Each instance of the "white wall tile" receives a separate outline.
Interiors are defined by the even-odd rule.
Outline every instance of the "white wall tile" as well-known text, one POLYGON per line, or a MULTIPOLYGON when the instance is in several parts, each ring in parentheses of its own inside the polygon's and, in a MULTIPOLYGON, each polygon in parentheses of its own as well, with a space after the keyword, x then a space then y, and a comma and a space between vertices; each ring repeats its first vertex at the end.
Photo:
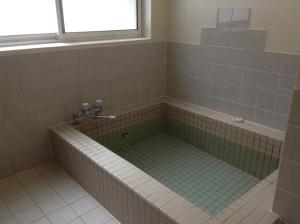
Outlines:
POLYGON ((73 50, 68 50, 70 51, 64 51, 60 52, 60 65, 61 69, 69 69, 76 68, 79 64, 79 59, 78 52, 73 50))
POLYGON ((275 94, 265 92, 261 92, 261 90, 258 94, 257 101, 257 106, 258 108, 270 111, 273 111, 274 109, 276 97, 275 94))
POLYGON ((231 23, 232 19, 233 9, 231 8, 220 8, 218 9, 217 18, 217 25, 215 26, 225 28, 229 28, 231 27, 231 23))
POLYGON ((82 67, 94 66, 95 64, 95 54, 94 49, 86 49, 82 50, 78 50, 77 52, 79 56, 79 66, 82 67))
POLYGON ((288 115, 290 111, 291 103, 291 99, 292 101, 291 97, 282 95, 277 95, 277 97, 275 107, 275 112, 280 113, 278 114, 288 115))
POLYGON ((1 90, 0 92, 3 98, 4 99, 8 99, 12 98, 19 97, 22 95, 21 82, 21 80, 19 76, 4 76, 2 82, 1 90))
MULTIPOLYGON (((46 131, 47 126, 71 119, 71 115, 80 109, 81 102, 93 102, 97 99, 104 99, 105 109, 114 108, 148 100, 149 98, 164 95, 164 84, 158 83, 165 80, 159 76, 165 76, 164 44, 156 43, 151 45, 146 44, 92 49, 75 50, 21 55, 9 57, 0 57, 0 140, 1 146, 4 139, 14 137, 25 138, 26 134, 35 131, 40 128, 46 131), (141 81, 151 71, 155 78, 156 86, 150 95, 148 91, 137 91, 140 88, 148 86, 148 80, 141 81), (111 81, 117 78, 121 79, 127 76, 124 82, 116 88, 111 88, 111 81), (112 98, 113 91, 118 93, 112 98), (36 122, 41 118, 42 124, 36 122)), ((5 157, 0 157, 1 166, 7 168, 5 172, 1 173, 1 178, 21 170, 37 164, 39 158, 44 158, 47 147, 38 141, 36 145, 27 142, 23 148, 15 145, 12 139, 4 144, 14 150, 14 157, 9 160, 5 157), (22 159, 27 151, 35 158, 31 159, 26 158, 22 159), (43 147, 39 154, 38 147, 43 147), (11 163, 16 164, 17 168, 11 165, 11 163)))
POLYGON ((246 29, 244 28, 249 28, 250 24, 251 12, 251 8, 233 8, 231 23, 231 27, 237 28, 241 28, 246 29))
POLYGON ((271 112, 257 109, 255 112, 255 117, 254 121, 261 124, 268 126, 271 126, 273 121, 273 113, 271 112))
POLYGON ((40 71, 52 71, 59 70, 60 68, 60 60, 61 62, 60 52, 48 52, 46 53, 40 53, 38 56, 38 60, 40 71))
POLYGON ((300 60, 300 56, 298 55, 286 55, 284 56, 283 57, 283 64, 280 72, 283 74, 288 74, 296 77, 299 71, 300 60))
POLYGON ((20 74, 24 74, 24 75, 28 74, 37 73, 40 71, 38 60, 38 54, 23 54, 25 55, 21 55, 17 56, 17 60, 18 72, 20 74))
POLYGON ((64 87, 79 86, 80 81, 79 76, 79 72, 77 68, 76 67, 72 67, 74 68, 66 69, 62 70, 61 72, 61 76, 62 82, 64 87))
POLYGON ((10 56, 8 57, 0 57, 0 76, 5 75, 13 76, 18 74, 17 64, 17 60, 16 56, 10 56))

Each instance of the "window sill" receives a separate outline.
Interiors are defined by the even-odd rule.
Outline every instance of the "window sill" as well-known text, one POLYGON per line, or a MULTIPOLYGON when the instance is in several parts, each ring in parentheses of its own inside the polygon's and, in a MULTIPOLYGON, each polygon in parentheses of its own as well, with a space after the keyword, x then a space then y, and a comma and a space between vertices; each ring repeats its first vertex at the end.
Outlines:
POLYGON ((115 46, 119 46, 131 44, 139 44, 151 42, 152 39, 147 37, 144 37, 140 38, 121 39, 111 40, 89 41, 67 42, 60 42, 40 44, 23 45, 17 46, 0 47, 0 56, 5 56, 23 54, 36 53, 43 52, 56 51, 77 49, 90 48, 94 48, 115 46))

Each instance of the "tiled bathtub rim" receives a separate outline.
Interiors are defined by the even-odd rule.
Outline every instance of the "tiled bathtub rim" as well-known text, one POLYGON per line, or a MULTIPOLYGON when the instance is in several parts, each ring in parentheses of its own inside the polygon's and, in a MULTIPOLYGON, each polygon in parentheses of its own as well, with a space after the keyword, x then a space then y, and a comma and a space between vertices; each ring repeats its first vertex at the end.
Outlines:
MULTIPOLYGON (((161 204, 162 202, 157 201, 151 202, 141 194, 142 192, 137 191, 126 184, 118 175, 119 170, 115 170, 111 168, 111 172, 104 167, 109 165, 107 164, 102 164, 102 166, 92 157, 97 155, 93 149, 89 148, 84 151, 78 150, 78 144, 87 145, 89 142, 92 146, 98 144, 102 151, 103 152, 99 154, 106 153, 111 154, 111 156, 115 157, 119 160, 120 164, 113 164, 113 166, 121 165, 121 169, 123 169, 122 164, 126 163, 130 166, 134 167, 135 171, 149 178, 149 180, 153 181, 158 184, 163 188, 163 191, 168 191, 172 193, 172 191, 165 187, 142 171, 135 167, 125 160, 119 157, 109 150, 94 141, 83 134, 76 130, 72 127, 68 125, 63 126, 54 128, 51 131, 61 138, 63 140, 72 147, 74 148, 88 160, 93 163, 102 168, 104 172, 111 175, 114 179, 125 185, 129 188, 131 192, 134 192, 141 197, 145 198, 147 203, 163 212, 165 211, 169 211, 169 206, 173 201, 180 200, 184 203, 189 205, 196 210, 197 208, 187 201, 178 195, 176 199, 172 197, 168 199, 164 206, 161 208, 157 208, 155 204, 159 202, 161 204), (81 136, 84 139, 74 144, 74 142, 65 139, 64 135, 71 131, 78 140, 81 136)), ((202 212, 200 208, 198 208, 200 213, 198 214, 203 214, 203 217, 209 220, 208 218, 212 218, 216 219, 220 221, 220 223, 227 219, 233 214, 243 208, 243 206, 250 202, 255 200, 254 196, 258 194, 276 181, 277 177, 277 171, 276 171, 260 182, 253 188, 248 192, 223 211, 217 215, 213 217, 206 213, 202 212)), ((170 212, 171 214, 166 214, 167 216, 172 218, 172 216, 178 218, 182 217, 186 217, 185 212, 181 215, 172 214, 172 209, 170 212)), ((165 194, 166 193, 156 196, 158 198, 164 198, 165 194)), ((149 183, 144 181, 139 187, 146 183, 147 187, 149 183)), ((177 221, 174 223, 186 223, 177 221)), ((110 161, 106 162, 110 164, 110 161)), ((258 203, 257 207, 260 205, 258 203)))
POLYGON ((165 103, 196 114, 200 115, 222 122, 226 123, 235 127, 241 128, 254 133, 274 139, 280 141, 284 140, 285 133, 279 130, 274 129, 257 123, 245 120, 243 123, 237 123, 232 120, 236 117, 231 115, 226 114, 203 107, 184 101, 176 99, 171 97, 166 96, 164 97, 158 98, 149 102, 136 105, 132 105, 127 107, 116 110, 108 111, 108 113, 117 114, 115 115, 131 112, 135 110, 151 106, 157 104, 161 103, 165 103))
POLYGON ((165 97, 165 103, 175 106, 185 110, 199 114, 218 121, 226 123, 235 127, 241 128, 254 133, 274 139, 279 141, 283 141, 285 133, 281 131, 256 123, 245 120, 243 123, 239 123, 235 122, 234 121, 235 116, 230 115, 215 111, 183 101, 169 97, 165 97))
POLYGON ((186 220, 187 217, 196 216, 198 215, 200 219, 208 220, 210 218, 215 218, 222 221, 226 220, 231 215, 239 210, 246 204, 253 199, 254 195, 262 191, 270 185, 274 183, 276 180, 277 171, 257 184, 256 186, 226 209, 213 217, 203 211, 158 182, 150 176, 104 147, 67 124, 51 128, 51 132, 54 133, 85 157, 86 159, 100 167, 105 172, 124 185, 131 191, 143 198, 146 202, 170 218, 176 223, 186 223, 180 219, 186 220), (187 213, 172 212, 169 207, 172 201, 180 201, 190 208, 187 213), (123 171, 124 167, 130 167, 131 171, 137 176, 141 179, 134 179, 130 176, 124 179, 124 173, 123 171), (148 185, 152 184, 157 185, 158 190, 152 190, 152 194, 147 198, 149 192, 148 185), (167 205, 165 206, 159 207, 159 205, 167 205))
POLYGON ((191 145, 195 146, 212 155, 240 169, 261 179, 263 179, 273 171, 277 169, 282 142, 246 130, 241 128, 237 128, 227 123, 218 121, 186 110, 166 103, 160 103, 130 112, 125 112, 113 120, 96 120, 92 119, 82 120, 79 126, 74 127, 78 130, 113 151, 118 148, 128 141, 133 145, 138 142, 162 131, 169 133, 174 136, 185 141, 191 145), (249 165, 244 158, 243 153, 251 153, 247 155, 256 159, 251 159, 249 165), (128 132, 128 139, 126 140, 121 137, 122 132, 128 132), (218 138, 223 139, 218 143, 218 138), (261 156, 258 155, 253 157, 258 152, 261 156), (231 155, 230 158, 226 154, 231 155))
MULTIPOLYGON (((149 102, 130 105, 116 110, 109 110, 105 112, 109 114, 118 115, 130 112, 147 107, 161 103, 166 103, 185 110, 213 119, 226 123, 235 127, 241 128, 254 133, 274 139, 278 141, 284 141, 285 133, 281 131, 256 123, 245 120, 245 123, 239 123, 232 121, 236 116, 229 115, 203 107, 167 96, 163 96, 165 97, 161 97, 154 99, 147 101, 149 102)), ((71 124, 71 122, 65 122, 51 126, 49 128, 54 128, 66 124, 71 124)))
MULTIPOLYGON (((171 223, 186 224, 185 220, 193 221, 194 218, 198 220, 200 219, 205 222, 209 220, 211 216, 192 204, 163 185, 136 167, 99 144, 86 136, 69 125, 64 125, 50 129, 51 133, 58 136, 70 146, 83 156, 89 161, 101 168, 104 172, 120 183, 131 192, 142 198, 144 202, 156 209, 172 221, 171 223), (173 207, 170 211, 170 203, 175 200, 181 204, 189 212, 179 212, 177 208, 173 207), (120 176, 125 174, 122 170, 126 167, 130 167, 132 175, 124 179, 120 176), (113 160, 108 162, 107 158, 103 161, 99 161, 101 154, 107 154, 103 156, 109 157, 113 160), (70 133, 75 135, 78 140, 74 142, 70 133), (188 219, 187 214, 192 210, 192 218, 188 219), (66 133, 68 134, 71 139, 66 139, 66 133), (79 148, 86 146, 87 148, 83 150, 79 148), (147 197, 147 196, 152 190, 152 194, 147 197), (139 179, 135 179, 136 176, 141 178, 139 179), (98 149, 94 144, 98 144, 98 149), (114 167, 119 167, 119 169, 115 169, 114 167), (154 189, 150 189, 155 185, 154 189), (92 146, 93 148, 87 146, 88 145, 92 146), (177 211, 175 214, 174 211, 177 211)), ((69 175, 74 176, 74 173, 69 175)))

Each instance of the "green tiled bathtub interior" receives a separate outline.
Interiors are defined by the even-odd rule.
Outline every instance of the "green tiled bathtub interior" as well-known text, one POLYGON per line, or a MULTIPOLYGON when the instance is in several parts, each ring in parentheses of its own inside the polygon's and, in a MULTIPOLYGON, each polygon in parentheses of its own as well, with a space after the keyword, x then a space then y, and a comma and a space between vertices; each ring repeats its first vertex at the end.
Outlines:
POLYGON ((267 176, 278 167, 278 155, 264 153, 256 151, 225 139, 200 130, 168 117, 163 117, 139 123, 103 136, 99 136, 97 141, 141 169, 160 182, 203 210, 212 215, 216 215, 256 185, 259 181, 267 176))

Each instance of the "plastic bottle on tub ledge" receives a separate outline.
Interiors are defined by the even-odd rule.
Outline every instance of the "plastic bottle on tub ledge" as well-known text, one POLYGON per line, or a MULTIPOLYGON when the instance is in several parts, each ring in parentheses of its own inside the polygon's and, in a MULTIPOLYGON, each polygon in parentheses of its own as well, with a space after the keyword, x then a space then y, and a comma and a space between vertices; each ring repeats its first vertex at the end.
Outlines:
POLYGON ((240 117, 234 117, 232 120, 236 123, 244 123, 244 119, 240 117))

